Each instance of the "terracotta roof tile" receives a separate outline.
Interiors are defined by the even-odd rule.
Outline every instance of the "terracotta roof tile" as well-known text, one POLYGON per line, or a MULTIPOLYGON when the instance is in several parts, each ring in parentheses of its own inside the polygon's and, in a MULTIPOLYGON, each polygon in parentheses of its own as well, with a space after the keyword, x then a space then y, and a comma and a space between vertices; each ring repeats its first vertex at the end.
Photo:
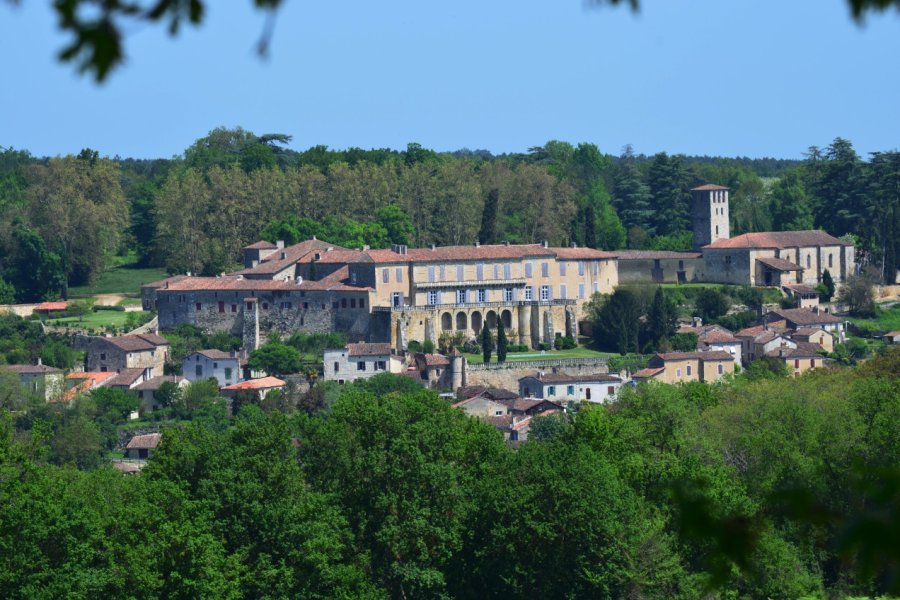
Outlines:
POLYGON ((449 360, 446 356, 439 354, 417 354, 417 360, 421 357, 427 367, 432 367, 445 366, 449 365, 449 360))
POLYGON ((794 309, 776 309, 767 314, 773 314, 791 323, 798 325, 829 324, 843 322, 843 320, 825 312, 819 312, 806 308, 798 308, 794 309))
POLYGON ((400 254, 390 249, 371 250, 364 252, 353 262, 401 263, 442 261, 518 259, 535 256, 541 256, 549 258, 555 257, 555 251, 540 244, 524 244, 514 245, 497 244, 493 245, 444 246, 431 248, 408 249, 406 254, 400 254))
POLYGON ((755 259, 760 263, 775 270, 782 272, 787 272, 802 271, 803 269, 800 265, 784 259, 772 257, 763 257, 755 259))
POLYGON ((262 389, 281 387, 285 385, 285 381, 272 376, 247 380, 221 388, 225 390, 262 389))
POLYGON ((564 247, 555 247, 550 249, 556 254, 558 259, 565 260, 603 260, 615 258, 617 254, 585 247, 568 248, 564 247))
POLYGON ((345 250, 345 248, 319 240, 307 240, 272 253, 261 261, 257 266, 239 271, 235 274, 246 274, 265 275, 277 273, 297 263, 302 257, 311 252, 318 251, 324 251, 330 248, 337 250, 345 250))
POLYGON ((144 376, 145 368, 125 368, 119 370, 114 377, 105 382, 104 381, 104 386, 122 386, 130 388, 140 379, 144 376))
POLYGON ((50 302, 43 302, 34 307, 34 311, 41 312, 48 311, 62 311, 68 308, 68 301, 52 301, 50 302))
POLYGON ((655 368, 645 368, 638 371, 632 374, 632 379, 642 379, 651 378, 661 373, 665 370, 664 367, 659 367, 655 368))
POLYGON ((657 259, 662 260, 673 259, 688 260, 701 258, 702 254, 698 252, 655 251, 649 250, 623 250, 612 253, 620 260, 653 260, 657 259))
POLYGON ((714 351, 676 352, 658 353, 655 356, 665 361, 672 360, 685 360, 698 359, 703 361, 722 360, 733 360, 734 358, 730 353, 723 351, 716 350, 714 351))
POLYGON ((155 350, 157 347, 169 345, 169 341, 161 336, 154 334, 137 334, 131 335, 102 338, 98 338, 126 352, 134 352, 155 350))
POLYGON ((805 231, 777 232, 763 232, 747 233, 731 238, 718 240, 704 248, 775 248, 779 249, 800 246, 849 246, 849 244, 838 239, 823 231, 817 230, 807 230, 805 231))
POLYGON ((278 245, 268 241, 262 240, 244 247, 243 250, 262 249, 276 249, 278 245))
POLYGON ((391 350, 390 343, 371 343, 359 342, 357 343, 350 343, 346 346, 349 356, 383 356, 391 354, 391 350))
POLYGON ((11 365, 0 365, 0 369, 6 369, 18 374, 40 374, 63 373, 60 369, 41 364, 42 365, 31 365, 13 364, 11 365))

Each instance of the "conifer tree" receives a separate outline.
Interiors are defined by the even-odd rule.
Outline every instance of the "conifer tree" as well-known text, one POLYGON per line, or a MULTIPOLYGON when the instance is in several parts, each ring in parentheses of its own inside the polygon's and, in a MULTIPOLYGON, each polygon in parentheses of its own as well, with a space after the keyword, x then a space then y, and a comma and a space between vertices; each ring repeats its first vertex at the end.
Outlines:
POLYGON ((508 342, 503 321, 501 318, 498 322, 497 341, 497 361, 502 363, 506 361, 508 342))
POLYGON ((488 327, 485 325, 482 329, 481 338, 481 342, 483 358, 485 364, 489 363, 493 348, 493 340, 488 327))

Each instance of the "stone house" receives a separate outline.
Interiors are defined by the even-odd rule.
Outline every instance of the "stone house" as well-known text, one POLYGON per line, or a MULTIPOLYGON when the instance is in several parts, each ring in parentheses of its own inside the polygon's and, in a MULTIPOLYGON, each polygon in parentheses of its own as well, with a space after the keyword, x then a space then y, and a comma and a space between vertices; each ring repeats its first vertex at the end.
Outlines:
POLYGON ((38 363, 34 365, 2 365, 0 369, 6 369, 16 374, 21 386, 31 394, 49 401, 59 398, 66 389, 63 370, 43 365, 39 358, 38 363))
POLYGON ((701 325, 699 322, 693 325, 683 326, 678 329, 677 333, 695 333, 697 336, 697 351, 715 350, 727 352, 733 356, 736 365, 740 365, 742 360, 743 349, 741 341, 728 329, 719 325, 701 325))
POLYGON ((139 368, 127 368, 118 370, 113 377, 103 383, 101 387, 108 387, 125 391, 131 390, 141 383, 150 379, 149 368, 139 368))
POLYGON ((790 338, 798 343, 813 344, 818 346, 828 352, 833 352, 834 348, 834 336, 830 331, 812 327, 814 328, 799 328, 790 333, 790 338))
POLYGON ((337 381, 342 384, 360 379, 365 379, 381 373, 388 372, 397 374, 403 371, 401 358, 393 354, 389 343, 368 343, 360 342, 347 344, 344 348, 324 350, 324 380, 329 381, 337 381))
POLYGON ((845 321, 825 311, 813 309, 794 308, 796 309, 784 309, 772 310, 763 316, 764 322, 771 326, 784 327, 788 329, 817 328, 830 332, 839 343, 845 341, 845 321))
POLYGON ((554 402, 585 401, 595 403, 603 403, 613 399, 616 395, 623 382, 619 377, 605 373, 581 375, 569 375, 561 373, 544 373, 540 372, 533 376, 527 376, 519 379, 519 392, 522 397, 549 400, 554 402))
POLYGON ((136 435, 127 443, 125 450, 126 458, 134 460, 145 460, 150 458, 160 443, 162 437, 160 433, 150 433, 152 434, 136 435))
POLYGON ((475 396, 475 397, 463 400, 454 404, 453 407, 462 409, 470 416, 482 418, 507 415, 509 412, 508 406, 504 404, 483 396, 475 396))
POLYGON ((93 338, 88 347, 86 362, 88 371, 99 372, 115 372, 123 369, 140 368, 150 369, 150 377, 162 375, 165 362, 169 354, 170 346, 169 341, 158 335, 148 333, 113 337, 101 337, 93 338))
POLYGON ((735 368, 734 358, 729 352, 716 350, 712 351, 680 352, 657 353, 649 362, 648 368, 637 372, 632 376, 636 380, 652 379, 670 384, 694 381, 707 382, 712 382, 734 372, 735 368))
POLYGON ((823 348, 817 344, 803 343, 799 343, 793 348, 785 346, 773 349, 766 353, 767 356, 783 360, 785 364, 794 377, 797 377, 809 370, 821 367, 825 365, 825 358, 819 353, 823 348))
POLYGON ((174 375, 165 375, 163 376, 157 376, 140 383, 132 388, 132 392, 136 394, 141 404, 141 414, 158 410, 162 407, 157 395, 163 383, 169 382, 181 388, 185 387, 189 384, 188 380, 182 377, 174 375))
POLYGON ((744 365, 748 365, 756 359, 765 355, 773 349, 783 347, 795 347, 796 343, 789 338, 789 330, 783 327, 775 327, 764 324, 746 328, 736 333, 735 337, 741 341, 744 365))
POLYGON ((226 352, 215 349, 208 349, 194 352, 182 358, 182 373, 185 379, 191 382, 213 378, 218 382, 219 387, 224 387, 243 380, 241 359, 236 351, 226 352))

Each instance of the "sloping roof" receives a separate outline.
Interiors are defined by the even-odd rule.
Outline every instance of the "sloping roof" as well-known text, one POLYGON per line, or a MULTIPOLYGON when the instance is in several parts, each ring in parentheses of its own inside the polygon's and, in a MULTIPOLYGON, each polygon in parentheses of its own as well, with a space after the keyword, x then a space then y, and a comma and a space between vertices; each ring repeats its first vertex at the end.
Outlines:
POLYGON ((755 260, 760 263, 777 271, 784 272, 802 271, 803 269, 800 265, 784 259, 772 257, 762 257, 755 260))
POLYGON ((712 351, 679 352, 657 353, 656 356, 664 361, 675 360, 685 360, 698 359, 703 361, 720 360, 734 360, 734 358, 730 353, 723 351, 716 350, 712 351))
POLYGON ((262 240, 244 247, 243 250, 260 249, 276 249, 278 245, 268 241, 262 240))
POLYGON ((831 332, 824 330, 820 328, 811 328, 799 327, 793 332, 792 336, 797 337, 807 337, 818 334, 833 335, 831 332))
POLYGON ((391 249, 368 250, 363 253, 353 262, 398 263, 440 261, 481 260, 519 259, 531 256, 545 256, 549 258, 556 255, 555 251, 544 247, 540 244, 495 244, 487 245, 446 246, 431 248, 408 249, 406 254, 400 254, 391 249))
POLYGON ((829 313, 823 312, 819 312, 806 308, 796 308, 794 309, 780 309, 772 310, 769 314, 775 314, 777 316, 797 325, 828 324, 843 322, 842 319, 835 317, 829 313))
POLYGON ((501 401, 514 400, 519 398, 519 393, 501 388, 490 387, 483 390, 482 395, 483 395, 494 400, 501 401))
POLYGON ((565 260, 602 260, 616 258, 616 254, 612 253, 585 247, 555 247, 551 249, 556 255, 558 259, 565 260))
POLYGON ((139 334, 104 338, 100 338, 124 351, 131 352, 155 350, 157 347, 170 345, 167 339, 155 334, 139 334))
POLYGON ((893 331, 885 333, 882 337, 895 337, 900 336, 900 330, 896 331, 893 331))
POLYGON ((339 291, 362 292, 372 291, 375 288, 351 283, 350 278, 349 267, 345 265, 327 276, 314 281, 306 280, 301 285, 301 289, 313 291, 339 291))
POLYGON ((715 184, 706 184, 692 188, 690 191, 706 191, 725 190, 729 190, 730 188, 723 186, 715 184))
POLYGON ((285 381, 272 376, 269 376, 261 378, 248 380, 227 386, 223 387, 222 390, 264 389, 280 387, 285 385, 285 381))
POLYGON ((416 356, 417 361, 422 360, 426 367, 432 367, 445 366, 449 365, 449 358, 440 354, 429 354, 421 353, 416 356))
POLYGON ((747 233, 731 238, 717 240, 704 248, 779 248, 814 246, 848 246, 851 245, 821 230, 807 230, 803 231, 777 232, 763 232, 747 233))
POLYGON ((781 287, 791 290, 796 293, 801 294, 814 294, 818 295, 818 291, 815 289, 809 286, 801 284, 786 284, 781 287))
POLYGON ((10 364, 12 365, 0 365, 0 369, 8 369, 8 370, 18 374, 41 374, 62 373, 62 370, 42 364, 36 365, 10 364))
POLYGON ((109 372, 74 372, 67 375, 65 379, 80 382, 64 392, 62 399, 66 401, 72 400, 79 394, 88 392, 93 389, 102 385, 115 376, 117 373, 109 372))
POLYGON ((41 312, 48 311, 62 311, 67 309, 69 303, 66 301, 52 301, 48 302, 43 302, 35 306, 34 311, 41 312))
POLYGON ((338 249, 332 248, 319 251, 310 252, 301 257, 297 262, 304 264, 314 262, 323 264, 346 263, 352 262, 361 255, 364 251, 349 249, 338 249), (319 258, 315 258, 317 254, 319 258))
POLYGON ((261 260, 257 266, 239 271, 235 274, 251 274, 268 275, 277 273, 297 263, 302 257, 311 252, 318 251, 324 251, 330 248, 337 250, 346 250, 345 248, 319 240, 313 239, 298 243, 272 253, 261 260))
POLYGON ((601 373, 581 375, 574 376, 562 373, 545 373, 543 376, 533 375, 520 378, 520 381, 527 378, 536 379, 541 382, 554 384, 559 383, 583 383, 600 382, 621 383, 621 379, 617 376, 606 373, 601 373))
POLYGON ((797 343, 797 348, 782 347, 776 348, 766 353, 766 356, 790 359, 803 358, 819 358, 822 356, 818 353, 824 350, 819 344, 801 343, 797 343))
POLYGON ((238 360, 238 356, 232 356, 230 352, 227 352, 216 349, 202 349, 190 354, 186 359, 195 354, 199 354, 211 360, 224 360, 231 359, 238 360))
POLYGON ((391 350, 390 343, 373 343, 359 342, 357 343, 350 343, 346 346, 349 356, 383 356, 391 354, 391 350))
POLYGON ((174 283, 180 281, 189 277, 188 275, 182 275, 176 275, 165 279, 142 285, 141 288, 156 289, 165 288, 174 283))
POLYGON ((136 383, 135 382, 143 377, 145 370, 144 368, 126 368, 118 370, 114 377, 105 382, 104 386, 124 386, 129 388, 136 383))
POLYGON ((489 388, 487 386, 481 385, 470 385, 461 387, 457 392, 459 397, 468 398, 473 398, 480 395, 489 388))
POLYGON ((612 253, 620 260, 657 260, 678 259, 683 260, 700 259, 703 255, 698 252, 655 251, 653 250, 623 250, 612 253))
POLYGON ((176 375, 166 375, 164 376, 157 376, 140 383, 132 389, 137 390, 148 390, 155 391, 159 389, 163 383, 169 382, 177 385, 179 383, 184 380, 184 378, 176 375))
POLYGON ((632 379, 642 379, 651 378, 661 373, 665 370, 664 367, 659 367, 655 368, 645 368, 638 371, 632 374, 632 379))
POLYGON ((131 438, 131 439, 126 446, 126 449, 155 449, 159 444, 161 440, 161 433, 150 433, 152 434, 137 435, 131 438))
POLYGON ((729 332, 716 329, 712 329, 702 333, 698 336, 698 341, 707 344, 713 344, 717 343, 721 344, 728 343, 739 343, 735 336, 729 332))

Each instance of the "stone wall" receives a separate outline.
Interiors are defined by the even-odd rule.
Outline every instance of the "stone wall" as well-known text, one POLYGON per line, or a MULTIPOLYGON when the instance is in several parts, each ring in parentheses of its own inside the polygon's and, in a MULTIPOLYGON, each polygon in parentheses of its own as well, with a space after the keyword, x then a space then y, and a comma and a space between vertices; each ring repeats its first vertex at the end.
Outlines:
POLYGON ((532 376, 541 371, 546 373, 559 372, 571 375, 583 375, 609 372, 607 358, 596 358, 568 359, 554 359, 523 361, 511 361, 504 363, 474 364, 468 364, 466 372, 466 385, 482 385, 501 388, 513 391, 519 391, 518 380, 526 376, 532 376))
POLYGON ((684 282, 698 282, 698 273, 701 269, 702 259, 698 258, 678 259, 624 259, 620 258, 618 262, 618 279, 620 284, 637 283, 679 283, 678 272, 684 270, 684 282))

